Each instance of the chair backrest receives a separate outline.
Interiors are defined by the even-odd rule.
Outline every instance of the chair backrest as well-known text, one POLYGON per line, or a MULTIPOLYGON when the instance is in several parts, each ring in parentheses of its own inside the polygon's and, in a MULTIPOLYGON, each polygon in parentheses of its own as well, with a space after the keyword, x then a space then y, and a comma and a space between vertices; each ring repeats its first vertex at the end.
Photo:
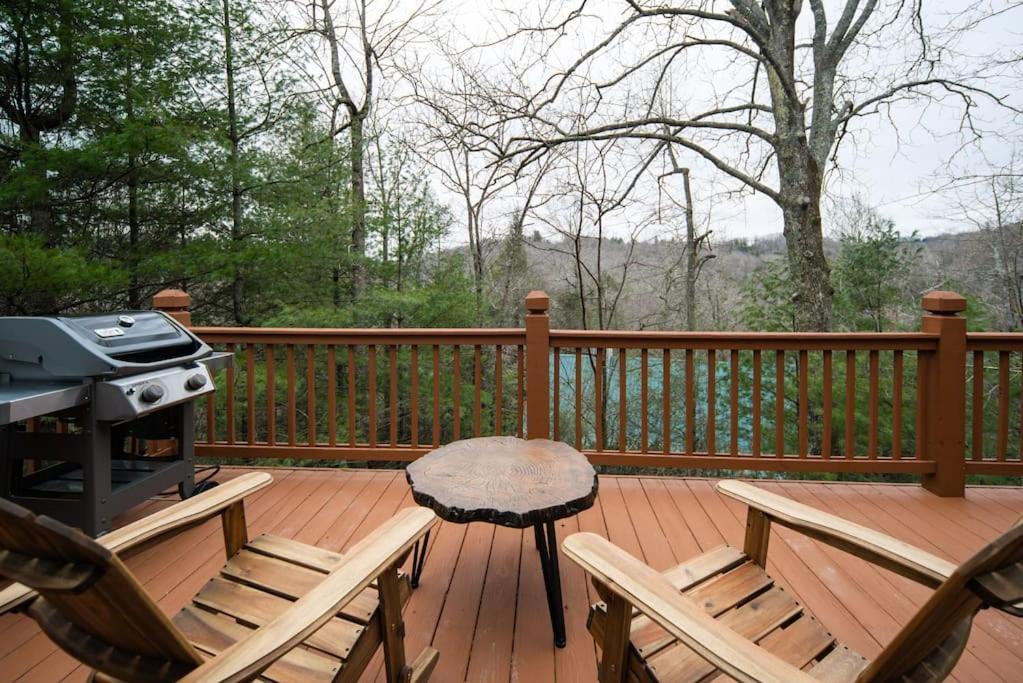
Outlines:
POLYGON ((204 660, 173 625, 114 554, 84 534, 47 517, 37 517, 27 510, 0 498, 0 574, 34 589, 40 594, 28 606, 27 611, 53 641, 84 664, 123 681, 164 681, 178 678, 204 660))
POLYGON ((1013 614, 1020 614, 1016 604, 1023 601, 1023 526, 1015 525, 958 567, 952 575, 940 585, 930 598, 881 653, 860 675, 859 681, 940 681, 946 678, 960 657, 968 639, 974 615, 982 608, 994 607, 1013 614))

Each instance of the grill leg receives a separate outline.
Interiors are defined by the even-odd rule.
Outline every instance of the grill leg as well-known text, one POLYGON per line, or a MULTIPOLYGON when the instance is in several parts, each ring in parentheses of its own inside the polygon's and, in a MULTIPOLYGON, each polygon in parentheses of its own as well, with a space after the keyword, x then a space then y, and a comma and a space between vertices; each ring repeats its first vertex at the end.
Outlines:
POLYGON ((96 419, 89 405, 85 422, 87 426, 90 452, 90 456, 83 459, 83 487, 80 507, 81 521, 79 525, 88 535, 97 536, 110 530, 112 519, 111 497, 112 490, 111 437, 110 424, 96 419))
POLYGON ((179 495, 183 500, 195 494, 194 469, 194 436, 195 432, 194 405, 193 401, 188 401, 176 408, 177 412, 176 418, 178 422, 176 431, 178 456, 184 463, 183 479, 179 484, 179 495))
POLYGON ((556 534, 553 522, 547 522, 542 525, 534 525, 534 538, 540 555, 540 559, 544 580, 548 605, 554 636, 554 641, 557 647, 564 648, 567 642, 566 637, 564 619, 564 609, 561 590, 560 575, 556 534))
POLYGON ((410 582, 412 588, 418 588, 425 561, 430 533, 428 530, 424 535, 421 540, 416 542, 413 548, 413 557, 412 570, 410 582))

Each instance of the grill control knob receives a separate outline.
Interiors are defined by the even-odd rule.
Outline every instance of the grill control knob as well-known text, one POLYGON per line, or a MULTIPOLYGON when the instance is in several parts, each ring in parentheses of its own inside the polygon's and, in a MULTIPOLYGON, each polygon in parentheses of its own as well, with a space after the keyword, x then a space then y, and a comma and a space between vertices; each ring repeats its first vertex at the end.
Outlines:
POLYGON ((206 385, 207 379, 205 375, 197 373, 190 376, 186 381, 185 385, 187 390, 194 391, 201 389, 206 385))
POLYGON ((159 401, 163 398, 165 392, 162 386, 155 384, 150 384, 140 393, 140 400, 145 403, 155 403, 159 401))

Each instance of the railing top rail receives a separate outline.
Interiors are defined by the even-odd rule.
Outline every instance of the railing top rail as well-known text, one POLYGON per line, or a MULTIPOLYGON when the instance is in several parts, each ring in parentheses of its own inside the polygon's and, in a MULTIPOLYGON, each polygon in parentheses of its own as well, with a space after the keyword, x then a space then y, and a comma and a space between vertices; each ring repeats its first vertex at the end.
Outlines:
POLYGON ((228 343, 311 344, 378 344, 425 345, 480 344, 484 345, 505 344, 510 345, 523 344, 525 340, 524 328, 454 328, 285 328, 241 327, 193 327, 192 331, 207 342, 228 343))
POLYGON ((562 348, 579 348, 596 347, 661 349, 666 348, 776 350, 933 350, 937 348, 938 335, 918 332, 872 333, 715 332, 634 331, 551 330, 551 346, 562 348))
POLYGON ((1023 350, 1023 333, 1015 332, 967 332, 966 341, 967 350, 976 351, 1012 351, 1023 350))

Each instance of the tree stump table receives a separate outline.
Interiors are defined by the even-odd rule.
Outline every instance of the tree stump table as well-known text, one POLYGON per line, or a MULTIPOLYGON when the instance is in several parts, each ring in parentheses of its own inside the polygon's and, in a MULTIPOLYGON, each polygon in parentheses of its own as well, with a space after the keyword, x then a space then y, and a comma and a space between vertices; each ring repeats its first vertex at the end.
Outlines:
MULTIPOLYGON (((593 506, 599 485, 595 471, 583 455, 566 444, 544 439, 525 440, 513 437, 486 437, 457 441, 430 452, 407 467, 406 476, 417 504, 433 509, 443 520, 456 523, 485 522, 518 529, 532 527, 543 573, 555 644, 564 648, 566 641, 557 546, 554 521, 574 515, 593 506)), ((412 578, 415 586, 422 570, 428 536, 422 548, 414 551, 412 578)))

